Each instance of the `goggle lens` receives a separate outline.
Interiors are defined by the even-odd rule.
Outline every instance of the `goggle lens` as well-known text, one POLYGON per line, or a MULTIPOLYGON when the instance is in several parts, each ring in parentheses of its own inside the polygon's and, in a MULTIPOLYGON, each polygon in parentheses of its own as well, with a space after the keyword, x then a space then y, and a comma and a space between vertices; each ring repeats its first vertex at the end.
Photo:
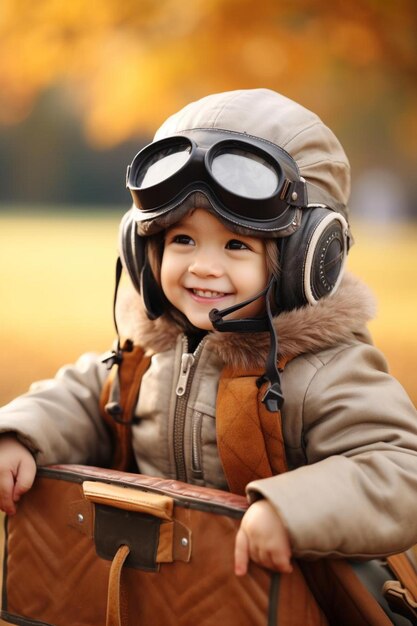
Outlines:
POLYGON ((188 160, 191 152, 191 145, 185 142, 178 145, 170 146, 153 154, 141 164, 137 176, 136 183, 137 189, 144 189, 158 184, 167 179, 181 169, 188 160))
POLYGON ((218 152, 213 158, 211 164, 211 172, 216 181, 229 191, 240 196, 252 199, 257 199, 272 196, 275 192, 278 186, 279 182, 277 174, 274 168, 264 159, 258 155, 234 148, 228 148, 218 152))

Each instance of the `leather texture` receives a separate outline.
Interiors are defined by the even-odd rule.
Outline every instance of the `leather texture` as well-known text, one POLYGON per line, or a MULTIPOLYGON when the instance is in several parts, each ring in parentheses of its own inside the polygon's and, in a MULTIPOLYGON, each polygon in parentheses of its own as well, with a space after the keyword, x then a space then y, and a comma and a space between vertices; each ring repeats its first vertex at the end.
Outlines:
POLYGON ((312 562, 302 562, 302 569, 305 576, 329 619, 330 624, 337 626, 357 626, 361 625, 392 626, 393 622, 389 618, 379 604, 364 585, 359 583, 358 579, 348 561, 337 559, 321 560, 312 562))
POLYGON ((216 410, 216 422, 217 442, 222 465, 231 491, 243 495, 248 483, 254 480, 272 476, 287 471, 280 415, 269 412, 261 401, 266 389, 266 385, 262 386, 257 395, 252 392, 256 387, 256 380, 263 372, 238 372, 225 368, 220 378, 216 410))
MULTIPOLYGON (((218 490, 198 487, 176 481, 86 466, 68 465, 41 469, 33 489, 22 498, 17 515, 7 520, 2 619, 21 626, 148 626, 216 626, 221 623, 231 626, 386 626, 393 624, 354 572, 347 561, 337 559, 312 562, 295 562, 292 575, 280 576, 251 564, 249 574, 241 579, 232 575, 234 539, 242 516, 249 505, 243 496, 218 490), (157 554, 161 556, 156 571, 147 571, 129 566, 130 554, 145 540, 141 533, 126 539, 122 523, 117 523, 117 515, 145 515, 167 530, 160 533, 157 554), (116 516, 112 522, 118 541, 106 559, 98 556, 96 546, 99 532, 96 507, 109 508, 116 516), (159 514, 173 504, 172 521, 143 513, 139 503, 133 511, 119 507, 124 489, 130 510, 132 500, 145 502, 146 509, 151 501, 159 514), (107 507, 84 497, 83 482, 87 493, 112 494, 107 500, 116 506, 107 507), (138 497, 132 497, 132 491, 138 492, 138 497)), ((404 584, 409 571, 402 571, 404 563, 398 558, 396 566, 404 584)), ((397 611, 405 606, 399 597, 397 611)))
POLYGON ((385 582, 383 588, 383 594, 391 609, 410 620, 412 624, 417 624, 417 571, 415 562, 414 551, 411 549, 406 552, 388 557, 387 562, 389 568, 395 576, 397 580, 390 580, 385 582))
POLYGON ((119 546, 119 548, 114 558, 110 569, 108 590, 107 603, 106 626, 122 626, 127 610, 126 595, 121 593, 121 579, 122 569, 127 557, 129 556, 130 548, 126 545, 119 546))
MULTIPOLYGON (((244 497, 181 483, 110 470, 77 466, 58 466, 53 469, 41 470, 33 488, 21 501, 17 515, 8 519, 6 570, 4 582, 2 619, 23 625, 37 623, 50 626, 141 626, 212 626, 220 624, 231 626, 298 626, 325 626, 327 622, 297 568, 294 576, 278 577, 252 564, 248 575, 240 579, 233 575, 233 552, 235 535, 247 504, 244 497), (77 514, 77 504, 83 501, 83 481, 96 481, 165 496, 174 499, 174 520, 191 531, 185 543, 192 541, 190 562, 178 561, 160 564, 159 571, 144 571, 127 566, 127 550, 116 552, 114 562, 97 556, 91 523, 87 529, 83 528, 85 507, 77 514), (290 613, 284 606, 291 602, 294 609, 290 613), (271 587, 278 595, 270 599, 271 587), (107 606, 108 593, 112 607, 107 606)), ((117 509, 122 516, 131 512, 117 509)))
POLYGON ((404 558, 404 553, 395 555, 388 557, 388 563, 390 568, 399 580, 408 590, 411 595, 413 600, 417 608, 417 574, 416 569, 411 559, 413 553, 410 551, 406 553, 406 558, 404 558))
POLYGON ((104 483, 99 483, 92 481, 85 481, 83 484, 83 492, 86 499, 99 504, 105 504, 112 507, 141 512, 163 519, 172 520, 173 510, 173 499, 166 496, 144 492, 140 492, 137 490, 104 483))
POLYGON ((144 356, 144 350, 139 346, 132 347, 127 341, 121 350, 131 358, 123 358, 122 363, 114 367, 103 388, 103 392, 100 401, 101 414, 118 445, 113 448, 112 467, 123 470, 133 469, 134 462, 132 446, 131 423, 131 418, 134 412, 134 407, 137 401, 138 391, 143 374, 149 366, 150 358, 144 356), (118 394, 117 403, 120 408, 119 422, 115 420, 109 412, 107 402, 111 397, 115 382, 115 377, 117 378, 118 394))

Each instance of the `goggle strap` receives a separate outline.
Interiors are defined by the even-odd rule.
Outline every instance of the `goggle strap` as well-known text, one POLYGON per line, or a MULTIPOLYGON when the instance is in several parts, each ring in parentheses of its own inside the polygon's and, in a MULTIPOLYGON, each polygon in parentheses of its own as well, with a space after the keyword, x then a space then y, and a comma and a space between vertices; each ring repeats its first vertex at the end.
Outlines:
POLYGON ((290 206, 301 208, 306 206, 308 199, 307 194, 306 184, 304 180, 290 182, 285 195, 286 196, 286 200, 290 206))

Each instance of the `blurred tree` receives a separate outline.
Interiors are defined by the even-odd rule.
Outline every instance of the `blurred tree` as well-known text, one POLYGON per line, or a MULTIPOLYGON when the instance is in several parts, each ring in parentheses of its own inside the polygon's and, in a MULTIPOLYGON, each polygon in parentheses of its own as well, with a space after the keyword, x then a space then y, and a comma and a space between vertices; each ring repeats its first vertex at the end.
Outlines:
POLYGON ((7 124, 20 121, 28 115, 40 93, 56 82, 63 86, 69 104, 77 109, 84 120, 87 137, 95 146, 109 147, 157 126, 168 114, 191 100, 211 92, 243 87, 268 86, 300 100, 333 123, 340 116, 348 117, 365 108, 372 112, 382 110, 385 119, 393 119, 392 135, 413 158, 417 153, 417 79, 416 55, 417 39, 417 14, 415 0, 317 0, 313 3, 308 0, 195 0, 188 2, 181 0, 102 0, 86 3, 82 0, 2 0, 0 8, 0 122, 7 124))

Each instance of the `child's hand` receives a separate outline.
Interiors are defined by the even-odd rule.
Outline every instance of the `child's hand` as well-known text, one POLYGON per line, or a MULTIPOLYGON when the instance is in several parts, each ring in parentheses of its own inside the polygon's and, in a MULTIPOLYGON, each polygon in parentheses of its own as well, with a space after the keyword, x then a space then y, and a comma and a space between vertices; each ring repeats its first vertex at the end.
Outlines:
POLYGON ((21 495, 30 489, 33 483, 36 472, 36 464, 34 458, 27 448, 18 441, 15 436, 7 434, 0 436, 0 509, 10 516, 16 514, 16 507, 15 503, 19 501, 21 495))
POLYGON ((247 573, 249 559, 264 567, 284 573, 289 573, 293 570, 290 562, 291 550, 288 535, 279 515, 270 503, 266 500, 258 500, 251 505, 243 517, 235 542, 235 575, 242 576, 247 573))

